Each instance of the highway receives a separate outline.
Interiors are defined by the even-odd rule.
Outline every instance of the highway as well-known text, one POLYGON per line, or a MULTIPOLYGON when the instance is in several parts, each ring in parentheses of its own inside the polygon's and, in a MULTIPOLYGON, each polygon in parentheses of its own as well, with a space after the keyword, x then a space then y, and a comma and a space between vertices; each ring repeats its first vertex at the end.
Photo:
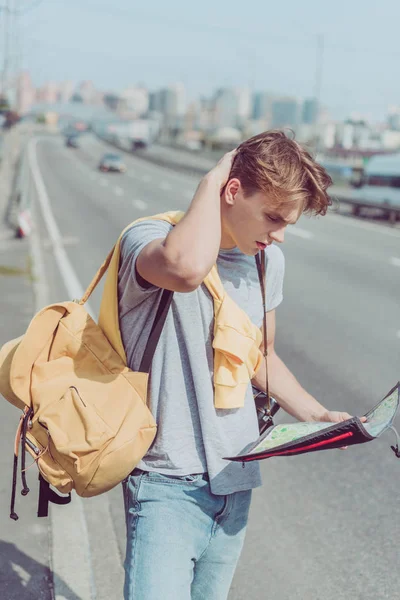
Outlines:
MULTIPOLYGON (((343 451, 320 452, 299 457, 270 459, 262 463, 264 486, 255 491, 244 552, 228 600, 258 599, 325 600, 374 600, 399 598, 398 585, 400 525, 400 462, 389 448, 395 438, 388 434, 377 441, 343 451)), ((327 407, 361 415, 379 401, 400 378, 400 230, 349 218, 336 213, 321 218, 302 218, 296 226, 288 228, 283 250, 286 258, 286 271, 283 303, 277 310, 277 351, 303 385, 327 407)), ((66 148, 61 137, 40 137, 34 153, 66 254, 82 289, 87 286, 124 227, 137 218, 167 210, 186 209, 198 184, 198 177, 161 167, 134 156, 125 156, 128 170, 125 174, 102 174, 96 168, 101 154, 111 150, 106 144, 91 136, 83 138, 79 150, 66 148)), ((121 489, 117 488, 103 497, 83 501, 88 528, 97 599, 120 598, 110 594, 123 576, 120 566, 124 548, 124 520, 121 489), (115 538, 115 544, 104 545, 107 532, 115 538)), ((34 208, 49 302, 69 299, 69 290, 55 257, 53 241, 37 201, 34 208)), ((100 285, 89 302, 97 314, 101 289, 100 285)), ((278 421, 289 420, 281 411, 278 421)))

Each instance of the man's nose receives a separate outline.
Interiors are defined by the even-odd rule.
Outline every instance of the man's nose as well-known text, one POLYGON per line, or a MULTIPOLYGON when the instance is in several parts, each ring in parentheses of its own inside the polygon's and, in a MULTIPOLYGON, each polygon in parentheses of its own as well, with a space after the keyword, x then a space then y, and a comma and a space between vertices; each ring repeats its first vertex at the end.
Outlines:
POLYGON ((275 231, 270 233, 270 238, 274 239, 272 240, 278 243, 284 243, 285 227, 281 227, 283 228, 278 229, 275 231))

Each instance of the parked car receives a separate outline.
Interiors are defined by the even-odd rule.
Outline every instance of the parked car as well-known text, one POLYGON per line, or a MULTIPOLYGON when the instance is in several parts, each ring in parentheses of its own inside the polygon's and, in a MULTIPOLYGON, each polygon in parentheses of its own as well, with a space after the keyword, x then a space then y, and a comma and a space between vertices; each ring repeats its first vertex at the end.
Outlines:
POLYGON ((126 171, 126 166, 122 159, 121 155, 115 154, 105 154, 101 159, 98 167, 100 171, 105 172, 117 172, 122 173, 126 171))
POLYGON ((70 135, 69 137, 68 135, 65 141, 66 146, 72 148, 79 148, 78 136, 76 135, 70 135))

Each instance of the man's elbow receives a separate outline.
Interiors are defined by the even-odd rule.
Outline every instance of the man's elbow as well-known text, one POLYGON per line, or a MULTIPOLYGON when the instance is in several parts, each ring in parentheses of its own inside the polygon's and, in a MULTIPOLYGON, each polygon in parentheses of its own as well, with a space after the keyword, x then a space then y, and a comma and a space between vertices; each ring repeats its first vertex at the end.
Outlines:
POLYGON ((200 266, 196 266, 184 259, 180 260, 168 261, 165 267, 165 272, 169 274, 169 278, 173 281, 174 289, 176 291, 184 293, 188 293, 194 291, 201 285, 208 273, 205 269, 200 266))

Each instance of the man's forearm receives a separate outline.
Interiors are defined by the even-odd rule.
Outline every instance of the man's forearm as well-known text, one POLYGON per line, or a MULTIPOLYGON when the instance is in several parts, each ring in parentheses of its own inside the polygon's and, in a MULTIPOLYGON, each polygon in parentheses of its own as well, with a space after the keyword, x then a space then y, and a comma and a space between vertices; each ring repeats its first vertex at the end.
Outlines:
POLYGON ((220 201, 221 181, 211 172, 201 180, 191 204, 183 219, 175 226, 164 241, 164 246, 167 252, 174 256, 179 256, 184 264, 189 265, 191 270, 196 274, 200 282, 205 278, 216 261, 221 241, 221 206, 220 201))
MULTIPOLYGON (((294 376, 284 363, 275 352, 268 354, 269 393, 277 400, 282 408, 291 415, 300 421, 319 421, 328 410, 308 393, 302 387, 294 376)), ((264 391, 266 386, 265 363, 263 363, 252 382, 260 389, 264 391)))

